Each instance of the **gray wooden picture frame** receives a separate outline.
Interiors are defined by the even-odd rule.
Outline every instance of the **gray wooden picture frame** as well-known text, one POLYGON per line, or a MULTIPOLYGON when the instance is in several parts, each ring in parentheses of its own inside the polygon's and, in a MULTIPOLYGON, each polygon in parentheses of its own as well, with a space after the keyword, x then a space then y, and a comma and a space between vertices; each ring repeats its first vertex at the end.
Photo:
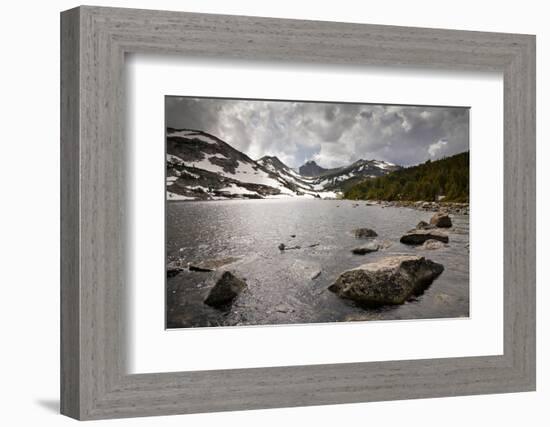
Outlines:
POLYGON ((61 13, 61 413, 81 420, 313 405, 526 391, 535 389, 535 36, 525 35, 216 15, 82 6, 61 13), (124 63, 126 53, 157 53, 212 57, 291 61, 323 64, 409 66, 457 70, 490 70, 504 73, 504 260, 503 355, 492 356, 301 366, 128 375, 126 371, 126 327, 125 323, 126 247, 125 201, 126 175, 124 63))

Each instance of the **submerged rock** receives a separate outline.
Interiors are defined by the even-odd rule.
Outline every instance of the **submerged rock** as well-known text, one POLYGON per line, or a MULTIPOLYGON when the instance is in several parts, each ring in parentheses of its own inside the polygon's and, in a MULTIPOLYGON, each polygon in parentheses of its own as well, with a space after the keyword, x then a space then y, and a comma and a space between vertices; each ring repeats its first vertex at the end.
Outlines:
POLYGON ((190 271, 203 272, 211 272, 229 264, 231 264, 241 259, 237 257, 225 257, 223 258, 209 259, 193 263, 188 263, 188 268, 190 271))
POLYGON ((207 305, 217 308, 229 305, 247 286, 246 282, 238 278, 228 271, 224 271, 216 276, 214 279, 215 283, 204 302, 207 305))
POLYGON ((290 250, 301 249, 301 246, 297 245, 293 246, 287 246, 282 243, 277 248, 281 251, 286 251, 290 250))
POLYGON ((369 228, 359 228, 354 231, 356 239, 357 238, 368 238, 377 237, 378 235, 375 231, 369 228))
POLYGON ((452 222, 448 214, 444 212, 436 212, 438 213, 434 214, 430 220, 430 224, 431 224, 437 227, 444 228, 448 228, 452 227, 452 222))
POLYGON ((321 275, 321 270, 320 270, 313 272, 310 277, 311 280, 315 280, 317 278, 321 275))
POLYGON ((168 278, 171 278, 177 275, 181 272, 184 271, 184 268, 173 262, 169 263, 168 263, 167 267, 166 272, 168 278))
POLYGON ((383 240, 379 242, 379 249, 384 250, 389 248, 393 245, 392 241, 388 240, 383 240))
POLYGON ((434 281, 444 270, 444 266, 420 256, 398 255, 385 258, 379 261, 363 265, 357 268, 342 273, 335 282, 328 289, 343 298, 352 300, 361 304, 369 306, 374 306, 394 304, 402 304, 411 296, 420 293, 434 281))
POLYGON ((417 224, 416 229, 431 229, 435 228, 435 225, 431 224, 428 224, 428 223, 424 221, 421 221, 417 224))
POLYGON ((442 293, 437 293, 439 294, 436 294, 434 299, 436 303, 446 305, 450 305, 454 302, 454 298, 450 295, 442 293))
MULTIPOLYGON (((289 246, 288 246, 284 243, 280 243, 278 246, 278 248, 281 252, 284 251, 289 250, 300 249, 303 247, 299 245, 289 246)), ((319 245, 319 243, 315 243, 304 247, 306 247, 311 248, 319 245)), ((292 234, 291 233, 290 238, 295 239, 297 235, 296 234, 292 234)))
POLYGON ((428 240, 435 240, 440 241, 444 243, 448 243, 449 239, 448 235, 438 230, 424 230, 416 229, 408 232, 400 238, 400 242, 405 244, 418 245, 422 244, 428 240))
POLYGON ((445 246, 446 245, 442 242, 437 240, 431 239, 425 241, 423 245, 419 247, 419 249, 430 250, 434 250, 439 249, 445 246))
POLYGON ((167 278, 171 278, 186 270, 187 267, 183 258, 176 258, 168 262, 166 266, 166 270, 167 278))
POLYGON ((214 271, 214 269, 207 267, 202 267, 199 265, 192 264, 190 263, 188 267, 189 271, 202 272, 210 272, 214 271))
POLYGON ((281 303, 283 304, 280 304, 275 307, 275 311, 279 313, 286 313, 294 311, 289 305, 285 304, 281 303))
POLYGON ((282 281, 289 281, 292 283, 303 283, 308 280, 315 280, 321 273, 321 265, 317 262, 311 260, 295 257, 290 263, 286 264, 284 271, 280 271, 277 278, 282 281))
POLYGON ((365 254, 378 251, 380 249, 380 245, 376 242, 371 242, 367 244, 353 249, 352 248, 352 253, 358 255, 365 255, 365 254))
POLYGON ((378 320, 382 320, 383 318, 381 314, 379 313, 366 313, 360 314, 354 313, 356 314, 351 314, 346 316, 343 321, 350 322, 360 322, 378 320))

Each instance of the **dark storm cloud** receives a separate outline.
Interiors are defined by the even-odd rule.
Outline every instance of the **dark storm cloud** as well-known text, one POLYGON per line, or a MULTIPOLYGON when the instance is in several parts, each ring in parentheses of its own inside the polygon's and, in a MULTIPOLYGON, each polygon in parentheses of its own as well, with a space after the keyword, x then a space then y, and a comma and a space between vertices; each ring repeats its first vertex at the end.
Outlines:
POLYGON ((198 129, 214 134, 254 159, 267 155, 275 155, 291 167, 298 167, 306 161, 314 159, 323 167, 335 167, 353 162, 361 158, 383 160, 402 165, 411 165, 466 151, 469 147, 469 113, 467 108, 394 106, 347 104, 232 100, 174 97, 166 97, 166 122, 169 127, 198 129))

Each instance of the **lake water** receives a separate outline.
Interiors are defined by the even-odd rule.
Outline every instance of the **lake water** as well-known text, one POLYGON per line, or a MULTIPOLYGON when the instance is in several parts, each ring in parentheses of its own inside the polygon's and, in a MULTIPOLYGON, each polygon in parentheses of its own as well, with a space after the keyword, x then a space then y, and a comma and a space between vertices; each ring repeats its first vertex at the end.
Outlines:
POLYGON ((248 286, 237 298, 229 310, 221 311, 203 304, 210 288, 211 273, 185 271, 166 280, 167 324, 168 328, 187 327, 255 325, 334 322, 353 320, 417 319, 463 317, 469 315, 469 216, 452 216, 453 228, 448 230, 450 241, 446 247, 435 250, 425 250, 399 243, 399 237, 422 220, 429 222, 432 213, 407 208, 368 206, 363 202, 342 200, 296 199, 278 200, 239 200, 196 202, 167 202, 167 257, 183 257, 186 262, 196 262, 214 258, 239 257, 239 261, 226 267, 240 277, 245 278, 248 286), (395 254, 417 254, 443 264, 446 269, 421 296, 402 305, 365 309, 348 300, 342 299, 326 289, 342 272, 380 258, 395 254), (378 233, 378 240, 391 242, 390 248, 362 256, 352 254, 350 250, 367 242, 354 237, 353 230, 362 227, 370 227, 378 233), (278 249, 280 243, 290 246, 300 245, 301 249, 282 251, 278 249))

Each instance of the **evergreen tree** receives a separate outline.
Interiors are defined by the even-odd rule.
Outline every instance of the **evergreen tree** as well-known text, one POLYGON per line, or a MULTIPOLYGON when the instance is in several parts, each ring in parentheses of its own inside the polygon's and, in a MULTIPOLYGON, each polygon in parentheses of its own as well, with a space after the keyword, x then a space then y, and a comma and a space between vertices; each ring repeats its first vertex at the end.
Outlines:
POLYGON ((428 160, 422 164, 392 172, 384 176, 373 178, 369 178, 344 190, 344 198, 358 200, 363 199, 413 201, 423 200, 428 201, 436 201, 442 195, 444 201, 469 202, 469 151, 435 161, 428 160))

